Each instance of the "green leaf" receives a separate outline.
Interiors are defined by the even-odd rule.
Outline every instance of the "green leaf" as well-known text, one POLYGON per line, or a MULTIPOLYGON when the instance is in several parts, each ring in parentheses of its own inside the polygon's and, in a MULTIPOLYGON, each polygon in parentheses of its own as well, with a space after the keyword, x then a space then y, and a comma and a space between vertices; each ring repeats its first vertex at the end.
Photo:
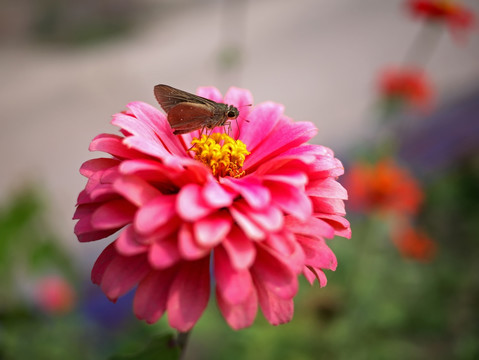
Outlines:
POLYGON ((180 355, 180 351, 179 347, 175 344, 175 340, 173 334, 165 334, 157 337, 151 340, 149 344, 143 349, 137 352, 132 354, 120 355, 115 355, 109 358, 109 360, 160 360, 175 360, 179 359, 180 355))

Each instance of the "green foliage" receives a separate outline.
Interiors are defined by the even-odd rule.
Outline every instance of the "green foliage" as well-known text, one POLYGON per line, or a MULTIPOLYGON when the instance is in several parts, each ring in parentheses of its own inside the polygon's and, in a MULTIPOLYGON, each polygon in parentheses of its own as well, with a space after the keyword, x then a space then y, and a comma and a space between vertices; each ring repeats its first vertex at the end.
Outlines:
POLYGON ((179 349, 175 344, 173 335, 169 334, 168 335, 158 336, 154 338, 141 350, 131 354, 127 355, 116 355, 109 358, 111 360, 156 360, 161 358, 163 360, 175 360, 179 358, 180 353, 179 349))
MULTIPOLYGON (((44 204, 38 192, 33 188, 26 188, 22 191, 13 195, 11 199, 0 208, 0 278, 9 285, 16 278, 16 274, 21 273, 34 274, 39 273, 42 269, 57 268, 73 278, 74 270, 68 255, 59 245, 59 240, 53 233, 46 219, 44 204)), ((4 285, 0 291, 5 296, 9 296, 14 293, 14 289, 4 285)))
POLYGON ((71 277, 75 274, 68 256, 60 246, 59 242, 48 225, 44 215, 45 208, 39 193, 33 188, 27 188, 22 191, 13 195, 0 209, 0 278, 2 282, 0 289, 0 297, 2 301, 0 308, 10 305, 16 305, 18 301, 19 279, 26 276, 32 277, 42 272, 43 269, 58 269, 63 273, 71 277))
POLYGON ((0 352, 5 360, 10 360, 37 359, 41 360, 60 359, 70 359, 74 360, 87 359, 92 359, 92 349, 88 346, 83 346, 81 340, 85 338, 84 331, 81 327, 77 326, 78 322, 71 317, 49 318, 40 318, 34 315, 29 315, 31 317, 22 319, 18 318, 13 321, 9 321, 0 342, 0 352))

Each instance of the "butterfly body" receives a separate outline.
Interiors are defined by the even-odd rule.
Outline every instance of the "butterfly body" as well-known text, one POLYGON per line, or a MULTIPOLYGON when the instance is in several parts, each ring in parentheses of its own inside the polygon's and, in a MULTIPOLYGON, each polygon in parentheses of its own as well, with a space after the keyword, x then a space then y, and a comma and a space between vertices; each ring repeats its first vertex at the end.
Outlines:
POLYGON ((234 106, 216 102, 166 85, 161 84, 154 87, 154 94, 158 102, 167 114, 167 119, 175 135, 188 133, 192 131, 206 128, 212 129, 218 126, 223 126, 229 121, 236 119, 239 115, 238 109, 234 106))

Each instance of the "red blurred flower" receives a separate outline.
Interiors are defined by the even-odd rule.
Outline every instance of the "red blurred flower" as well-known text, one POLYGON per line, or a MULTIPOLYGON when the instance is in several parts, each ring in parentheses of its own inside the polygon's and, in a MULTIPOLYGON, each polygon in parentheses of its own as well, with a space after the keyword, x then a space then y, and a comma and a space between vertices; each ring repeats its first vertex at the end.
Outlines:
MULTIPOLYGON (((232 126, 232 138, 220 132, 194 140, 200 131, 174 136, 163 112, 144 103, 134 102, 128 105, 129 111, 114 115, 112 123, 120 127, 123 136, 101 134, 91 142, 90 150, 107 152, 113 157, 93 159, 82 164, 81 173, 89 178, 85 190, 80 193, 74 219, 79 219, 74 230, 81 242, 97 240, 118 232, 116 238, 100 255, 92 271, 92 281, 100 286, 107 296, 114 301, 137 285, 134 301, 134 312, 138 318, 154 323, 166 312, 171 326, 181 331, 192 329, 204 310, 210 298, 211 274, 215 279, 217 304, 230 327, 237 329, 252 325, 259 305, 269 323, 277 325, 291 320, 293 313, 293 299, 298 289, 298 274, 303 273, 311 283, 317 278, 321 286, 327 284, 323 269, 336 269, 336 258, 323 239, 337 235, 350 237, 349 223, 344 219, 346 191, 335 179, 343 173, 343 167, 331 150, 322 146, 305 144, 318 130, 309 122, 294 122, 283 114, 283 106, 270 102, 251 107, 252 97, 248 91, 232 87, 223 102, 237 106, 242 111, 237 121, 241 131, 232 126)), ((199 95, 223 103, 222 95, 215 88, 202 88, 199 95)))
POLYGON ((443 22, 447 24, 453 32, 457 34, 460 31, 465 31, 471 28, 474 24, 475 18, 473 12, 457 2, 444 0, 408 0, 408 8, 413 15, 434 22, 443 22))
POLYGON ((364 212, 376 211, 383 212, 394 212, 406 214, 416 214, 423 199, 423 194, 416 180, 410 175, 408 171, 400 167, 391 159, 385 159, 375 164, 357 163, 352 166, 345 179, 345 183, 349 193, 349 204, 351 209, 364 212))
POLYGON ((384 99, 394 102, 399 101, 413 107, 422 108, 426 108, 430 106, 433 92, 431 84, 428 78, 422 70, 409 68, 389 68, 381 71, 378 83, 379 92, 384 99))
POLYGON ((43 311, 54 314, 61 314, 69 312, 73 309, 75 302, 75 292, 71 285, 62 277, 58 276, 49 276, 42 279, 37 283, 35 293, 35 299, 37 304, 43 311))
POLYGON ((430 261, 435 257, 437 250, 436 243, 430 239, 428 235, 421 231, 415 229, 408 225, 407 225, 399 229, 397 229, 393 236, 393 241, 399 250, 403 257, 415 259, 416 260, 425 262, 430 261))

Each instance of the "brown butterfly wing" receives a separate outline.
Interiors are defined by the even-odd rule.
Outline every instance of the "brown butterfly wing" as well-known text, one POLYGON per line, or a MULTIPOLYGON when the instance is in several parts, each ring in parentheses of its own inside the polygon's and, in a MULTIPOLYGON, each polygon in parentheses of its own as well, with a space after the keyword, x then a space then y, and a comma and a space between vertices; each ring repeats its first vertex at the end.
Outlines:
POLYGON ((214 109, 207 105, 189 102, 182 102, 170 108, 168 112, 168 121, 170 125, 175 131, 175 133, 184 133, 193 131, 204 127, 214 114, 214 109))
POLYGON ((214 106, 218 104, 211 100, 189 93, 172 87, 167 85, 160 84, 154 87, 154 94, 158 102, 166 113, 169 113, 170 110, 177 105, 184 102, 190 102, 206 105, 214 108, 214 106))

